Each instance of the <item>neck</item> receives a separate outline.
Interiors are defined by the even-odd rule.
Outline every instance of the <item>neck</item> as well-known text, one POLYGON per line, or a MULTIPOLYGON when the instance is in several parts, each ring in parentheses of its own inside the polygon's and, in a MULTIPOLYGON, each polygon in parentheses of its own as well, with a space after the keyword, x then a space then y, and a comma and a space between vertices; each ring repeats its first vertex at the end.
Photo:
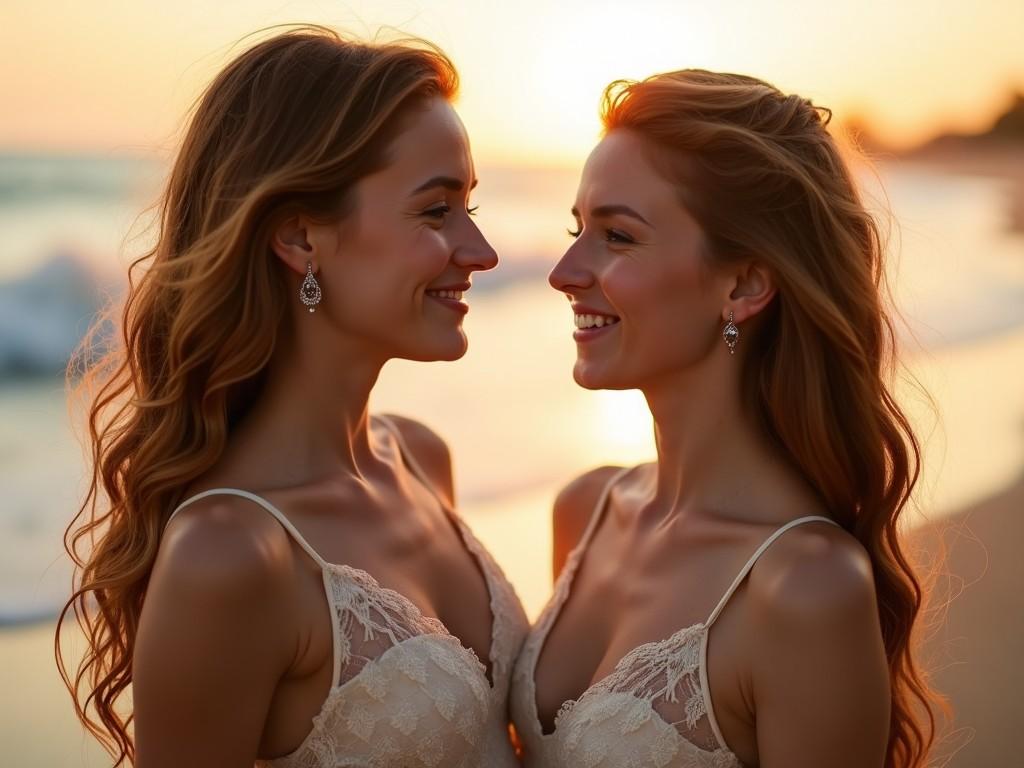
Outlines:
POLYGON ((364 479, 380 461, 370 445, 368 400, 385 360, 371 355, 354 343, 340 343, 335 337, 329 341, 315 333, 296 334, 284 344, 279 344, 269 365, 266 385, 256 404, 232 436, 232 445, 244 446, 243 455, 265 457, 258 464, 265 473, 260 477, 263 484, 284 487, 311 483, 344 475, 364 479))
POLYGON ((663 519, 673 516, 709 515, 750 519, 761 511, 769 515, 771 505, 765 505, 763 497, 780 478, 778 460, 742 406, 738 359, 725 357, 725 364, 736 367, 722 371, 697 370, 675 373, 642 389, 653 417, 658 460, 656 490, 646 508, 653 517, 663 519))

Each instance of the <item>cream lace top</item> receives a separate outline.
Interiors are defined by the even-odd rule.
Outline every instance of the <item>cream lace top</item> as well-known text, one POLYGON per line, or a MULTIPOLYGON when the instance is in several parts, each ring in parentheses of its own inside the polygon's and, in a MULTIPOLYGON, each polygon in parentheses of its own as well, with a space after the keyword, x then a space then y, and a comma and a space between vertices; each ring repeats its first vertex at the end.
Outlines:
POLYGON ((581 540, 570 554, 555 584, 553 595, 524 644, 514 670, 510 706, 516 731, 524 748, 525 766, 538 768, 743 768, 739 760, 725 743, 715 717, 707 682, 708 630, 761 554, 784 532, 794 526, 813 521, 834 522, 825 517, 809 516, 791 521, 774 532, 750 558, 706 621, 681 629, 665 639, 640 645, 624 656, 609 675, 591 685, 578 699, 564 702, 556 717, 552 734, 543 733, 537 712, 535 674, 539 653, 569 593, 575 573, 605 509, 612 486, 629 468, 614 474, 603 491, 581 540))
MULTIPOLYGON (((408 598, 379 584, 369 573, 358 568, 324 561, 281 511, 260 496, 235 488, 217 488, 198 493, 181 504, 172 515, 191 502, 212 494, 230 494, 250 499, 271 513, 320 567, 333 621, 333 684, 305 739, 292 753, 276 759, 256 761, 259 768, 305 768, 449 766, 467 768, 483 766, 510 767, 518 765, 509 737, 507 703, 512 666, 529 626, 520 601, 498 565, 445 500, 437 498, 485 574, 493 620, 490 654, 492 684, 488 682, 485 665, 437 619, 425 616, 408 598)), ((391 429, 412 472, 433 492, 433 486, 408 449, 398 429, 384 417, 377 416, 391 429)))

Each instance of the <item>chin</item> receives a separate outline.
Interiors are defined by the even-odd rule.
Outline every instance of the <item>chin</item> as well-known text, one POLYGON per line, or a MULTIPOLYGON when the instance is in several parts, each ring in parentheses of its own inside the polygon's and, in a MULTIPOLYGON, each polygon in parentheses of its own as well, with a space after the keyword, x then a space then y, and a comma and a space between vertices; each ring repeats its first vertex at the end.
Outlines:
POLYGON ((629 390, 637 388, 637 382, 626 380, 616 372, 610 371, 605 367, 599 366, 589 362, 578 359, 573 370, 573 378, 577 385, 588 390, 629 390))
POLYGON ((583 388, 591 390, 598 390, 610 388, 606 382, 607 377, 593 364, 588 364, 578 359, 573 370, 573 377, 576 384, 583 388))
POLYGON ((463 357, 468 349, 468 340, 460 329, 457 334, 445 339, 438 338, 430 343, 424 344, 415 350, 410 350, 408 354, 401 356, 406 359, 423 362, 455 361, 463 357))

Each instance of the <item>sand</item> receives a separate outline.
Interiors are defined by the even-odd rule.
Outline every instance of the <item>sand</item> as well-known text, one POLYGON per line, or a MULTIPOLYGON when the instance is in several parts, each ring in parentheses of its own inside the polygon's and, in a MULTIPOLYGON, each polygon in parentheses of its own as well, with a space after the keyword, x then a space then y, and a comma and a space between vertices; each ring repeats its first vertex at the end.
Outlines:
POLYGON ((910 541, 924 552, 933 553, 944 548, 948 550, 932 594, 932 606, 928 620, 936 624, 926 642, 924 658, 931 660, 934 686, 948 697, 954 709, 954 720, 945 729, 936 754, 950 757, 948 768, 973 768, 1019 764, 1019 756, 1020 698, 1024 685, 1024 667, 1020 659, 1024 644, 1024 559, 1020 550, 1024 544, 1024 477, 1011 487, 956 514, 917 531, 910 541))

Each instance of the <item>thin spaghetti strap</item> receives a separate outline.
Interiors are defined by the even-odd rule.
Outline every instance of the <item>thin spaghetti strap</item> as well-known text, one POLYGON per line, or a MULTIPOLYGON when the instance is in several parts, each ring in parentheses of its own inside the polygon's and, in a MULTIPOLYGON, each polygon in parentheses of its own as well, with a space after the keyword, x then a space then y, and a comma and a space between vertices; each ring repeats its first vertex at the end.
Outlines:
POLYGON ((633 466, 625 466, 613 473, 606 483, 593 509, 587 526, 576 547, 582 550, 586 548, 603 515, 608 499, 615 484, 626 474, 634 468, 633 466))
POLYGON ((736 577, 711 614, 704 626, 709 628, 713 624, 733 594, 745 578, 758 559, 768 548, 777 539, 788 530, 799 525, 810 522, 826 522, 838 526, 835 521, 823 516, 806 516, 794 520, 780 527, 770 536, 765 540, 749 559, 736 577))
POLYGON ((239 496, 250 500, 258 504, 278 520, 285 529, 321 568, 325 568, 328 564, 305 539, 283 513, 268 501, 259 495, 244 490, 233 488, 214 488, 196 494, 180 504, 172 513, 168 519, 167 524, 183 508, 193 502, 205 497, 219 494, 239 496))

